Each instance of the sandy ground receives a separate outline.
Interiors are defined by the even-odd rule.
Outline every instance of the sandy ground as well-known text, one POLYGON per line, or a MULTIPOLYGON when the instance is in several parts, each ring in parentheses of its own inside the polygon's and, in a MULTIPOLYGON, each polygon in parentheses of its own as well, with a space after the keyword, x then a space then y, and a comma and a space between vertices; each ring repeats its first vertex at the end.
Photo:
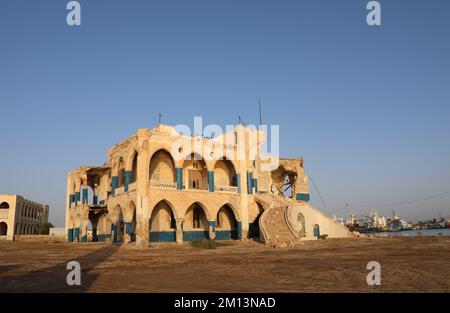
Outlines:
POLYGON ((247 241, 239 242, 212 250, 198 249, 187 246, 165 245, 144 248, 127 245, 120 246, 97 243, 72 244, 66 243, 31 243, 0 241, 0 292, 119 292, 123 291, 136 292, 374 292, 450 292, 450 237, 417 237, 411 238, 334 239, 311 241, 290 248, 267 248, 261 244, 247 241), (67 262, 73 260, 80 262, 82 270, 82 287, 70 287, 66 285, 67 262), (369 272, 366 268, 368 261, 378 261, 381 265, 382 280, 380 286, 367 286, 366 277, 369 272))

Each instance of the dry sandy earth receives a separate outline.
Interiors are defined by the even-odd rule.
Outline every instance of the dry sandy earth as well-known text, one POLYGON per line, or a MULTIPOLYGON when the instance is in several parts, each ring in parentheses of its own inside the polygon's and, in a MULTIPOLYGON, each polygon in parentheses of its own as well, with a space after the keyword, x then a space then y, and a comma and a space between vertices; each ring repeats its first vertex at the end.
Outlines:
POLYGON ((230 246, 220 247, 214 250, 195 249, 189 246, 163 245, 155 247, 114 246, 97 243, 74 244, 62 243, 31 243, 0 241, 0 292, 68 292, 73 291, 106 292, 110 291, 151 292, 370 292, 374 291, 389 292, 450 292, 450 237, 418 237, 411 238, 343 239, 310 241, 294 247, 280 249, 268 248, 260 244, 251 242, 235 242, 230 246), (66 285, 66 263, 72 260, 80 261, 82 269, 82 287, 70 287, 66 285), (367 263, 372 260, 381 262, 382 284, 377 287, 369 287, 366 282, 367 263))

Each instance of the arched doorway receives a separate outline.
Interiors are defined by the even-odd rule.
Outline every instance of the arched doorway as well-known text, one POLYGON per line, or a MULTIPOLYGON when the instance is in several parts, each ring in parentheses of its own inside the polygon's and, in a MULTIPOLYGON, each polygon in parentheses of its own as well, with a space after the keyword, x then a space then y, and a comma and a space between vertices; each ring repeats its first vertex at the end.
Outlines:
POLYGON ((191 155, 184 160, 183 167, 183 171, 184 185, 188 189, 205 190, 209 190, 208 174, 206 164, 202 158, 197 154, 192 153, 191 155))
POLYGON ((223 240, 238 239, 237 226, 237 222, 233 210, 227 205, 223 205, 220 209, 217 214, 216 219, 216 240, 223 240))
POLYGON ((169 184, 176 189, 176 175, 175 164, 173 159, 169 152, 163 149, 161 149, 154 153, 150 160, 149 173, 150 181, 151 185, 157 186, 162 183, 165 184, 169 184))
POLYGON ((166 201, 162 200, 153 208, 152 214, 149 223, 149 242, 176 242, 176 223, 174 215, 171 207, 166 201))
POLYGON ((119 188, 125 185, 125 163, 123 159, 124 158, 120 158, 119 160, 118 169, 118 186, 119 188))
POLYGON ((206 213, 202 205, 196 202, 189 207, 186 212, 184 217, 182 226, 183 230, 183 241, 189 241, 207 239, 209 234, 209 227, 206 213))
POLYGON ((122 210, 120 206, 119 205, 120 210, 119 213, 119 217, 118 222, 116 227, 117 231, 117 243, 124 243, 124 239, 125 225, 124 223, 122 210))
POLYGON ((320 236, 320 230, 319 225, 315 224, 313 227, 313 234, 315 238, 316 236, 316 238, 320 236))
POLYGON ((126 215, 125 232, 129 237, 130 242, 134 242, 136 239, 135 231, 136 229, 136 210, 135 205, 133 201, 130 201, 127 206, 126 211, 126 215))
POLYGON ((5 236, 7 235, 7 231, 8 227, 6 223, 5 222, 1 222, 0 225, 0 236, 5 236))
POLYGON ((110 219, 108 214, 106 213, 105 213, 99 217, 97 224, 97 239, 99 242, 103 242, 109 240, 111 237, 111 228, 112 228, 110 219))
POLYGON ((89 185, 85 187, 86 191, 84 192, 88 193, 86 195, 87 199, 85 200, 87 200, 87 204, 94 204, 94 192, 93 188, 89 185))
POLYGON ((236 172, 232 162, 226 159, 218 160, 215 165, 214 170, 214 178, 215 190, 220 191, 230 191, 230 186, 237 186, 236 172))
POLYGON ((130 183, 132 183, 136 182, 137 174, 137 169, 138 157, 138 153, 135 151, 132 163, 132 175, 130 183))
POLYGON ((264 210, 262 206, 258 203, 257 204, 258 210, 258 214, 252 223, 250 223, 249 228, 249 238, 251 238, 259 240, 260 238, 260 234, 259 221, 262 214, 264 210))

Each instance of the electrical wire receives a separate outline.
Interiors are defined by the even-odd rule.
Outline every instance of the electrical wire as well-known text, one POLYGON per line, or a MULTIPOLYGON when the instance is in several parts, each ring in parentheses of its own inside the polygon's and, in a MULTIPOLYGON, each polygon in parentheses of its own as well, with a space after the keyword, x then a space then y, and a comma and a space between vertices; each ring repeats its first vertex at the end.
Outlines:
POLYGON ((318 194, 321 201, 326 211, 327 209, 328 211, 327 206, 324 199, 321 194, 317 186, 312 178, 308 172, 307 174, 305 170, 305 172, 306 174, 311 181, 315 189, 318 194))

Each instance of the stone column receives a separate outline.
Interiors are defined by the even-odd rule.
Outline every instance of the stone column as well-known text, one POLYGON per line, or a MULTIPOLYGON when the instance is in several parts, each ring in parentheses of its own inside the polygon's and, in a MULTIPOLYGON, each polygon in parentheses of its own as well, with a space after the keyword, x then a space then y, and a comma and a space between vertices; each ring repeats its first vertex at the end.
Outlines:
POLYGON ((237 221, 237 232, 238 240, 242 240, 242 223, 241 221, 237 221))
POLYGON ((86 219, 82 221, 81 228, 81 240, 79 241, 83 242, 87 242, 87 225, 88 227, 89 220, 86 219))
POLYGON ((177 219, 176 220, 176 242, 180 244, 183 243, 183 232, 182 225, 183 219, 179 218, 177 219))
POLYGON ((209 238, 210 240, 214 240, 216 236, 215 229, 215 220, 210 220, 208 221, 209 227, 209 238))

